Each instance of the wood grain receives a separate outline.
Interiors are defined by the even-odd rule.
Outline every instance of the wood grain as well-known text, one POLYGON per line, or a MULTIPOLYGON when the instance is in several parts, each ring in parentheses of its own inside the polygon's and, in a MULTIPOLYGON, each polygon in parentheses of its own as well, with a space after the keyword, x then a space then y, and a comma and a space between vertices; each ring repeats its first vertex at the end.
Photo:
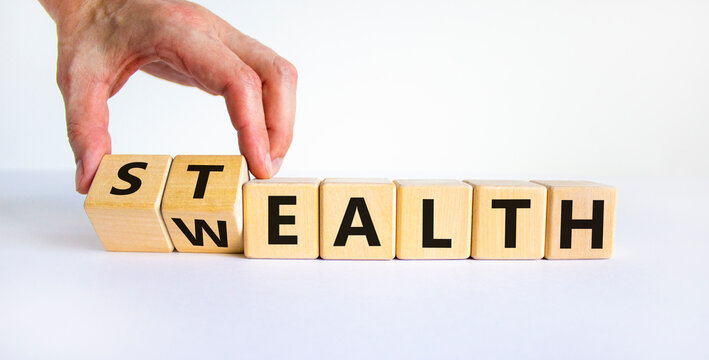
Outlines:
POLYGON ((206 155, 178 155, 174 159, 163 197, 162 212, 167 227, 176 249, 181 252, 232 253, 243 253, 242 185, 249 179, 246 161, 243 156, 233 155, 216 156, 206 155), (196 193, 200 172, 195 170, 188 171, 195 166, 212 166, 223 167, 221 171, 210 171, 203 194, 196 193), (195 238, 199 232, 202 237, 202 244, 195 245, 187 234, 195 238), (224 235, 220 231, 220 223, 224 225, 224 235), (180 224, 186 227, 187 233, 180 228, 180 224), (209 235, 209 231, 213 232, 215 238, 209 235))
MULTIPOLYGON (((389 260, 394 258, 395 252, 395 220, 396 188, 391 181, 384 179, 325 179, 320 185, 320 254, 323 259, 372 259, 389 260), (372 221, 380 246, 370 246, 365 235, 354 235, 347 237, 345 246, 335 246, 336 239, 345 215, 346 209, 357 201, 352 199, 363 199, 372 221)), ((363 227, 361 214, 358 210, 351 224, 345 226, 363 227)))
POLYGON ((170 155, 104 155, 85 201, 85 210, 98 236, 107 251, 166 252, 170 252, 174 249, 161 215, 160 204, 172 159, 170 155), (130 168, 128 174, 141 180, 139 186, 134 193, 120 195, 111 193, 113 188, 120 189, 129 189, 132 185, 118 177, 119 169, 134 162, 147 163, 145 168, 130 168))
POLYGON ((249 258, 289 258, 314 259, 319 256, 319 180, 314 178, 275 178, 263 180, 259 179, 248 181, 243 187, 244 197, 244 255, 249 258), (284 236, 297 237, 288 239, 295 244, 269 244, 269 197, 287 197, 294 200, 295 204, 281 205, 277 206, 277 216, 292 216, 293 224, 282 224, 278 226, 280 235, 284 236))
POLYGON ((460 181, 454 180, 394 180, 397 187, 397 259, 465 259, 470 258, 472 205, 472 187, 460 181), (428 200, 433 236, 426 236, 428 240, 429 244, 424 245, 424 200, 428 200), (432 247, 432 245, 438 246, 443 245, 451 247, 432 247))
POLYGON ((547 205, 545 258, 550 259, 601 259, 611 257, 613 249, 615 224, 615 218, 617 191, 614 187, 588 181, 542 180, 532 181, 547 187, 547 205), (593 219, 594 201, 603 201, 603 215, 602 219, 603 229, 600 233, 602 244, 601 248, 592 248, 592 235, 595 230, 587 229, 571 229, 571 248, 561 248, 562 224, 562 201, 571 201, 572 217, 575 220, 593 219))
POLYGON ((464 180, 473 186, 473 212, 471 256, 475 259, 541 259, 544 254, 545 224, 546 208, 546 187, 526 181, 508 180, 464 180), (507 231, 508 212, 515 212, 515 222, 510 221, 510 225, 514 226, 514 244, 507 244, 506 240, 508 236, 507 231), (500 201, 521 201, 525 203, 524 207, 515 210, 497 207, 500 201))

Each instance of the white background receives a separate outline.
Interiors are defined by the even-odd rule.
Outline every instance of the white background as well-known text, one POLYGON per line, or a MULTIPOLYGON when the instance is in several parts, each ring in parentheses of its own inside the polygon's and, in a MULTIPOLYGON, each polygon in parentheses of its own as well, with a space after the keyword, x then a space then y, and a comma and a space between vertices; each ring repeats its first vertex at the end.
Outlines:
MULTIPOLYGON (((295 64, 300 74, 295 139, 283 167, 281 176, 353 176, 437 178, 500 177, 524 178, 543 177, 595 178, 600 175, 708 175, 709 93, 709 1, 380 1, 205 1, 201 3, 243 31, 268 45, 295 64)), ((5 1, 0 4, 0 106, 3 126, 0 136, 0 169, 71 169, 74 161, 67 143, 62 101, 55 83, 56 40, 53 23, 36 1, 5 1)), ((109 103, 114 153, 175 154, 237 154, 237 142, 222 99, 138 73, 109 103)))
MULTIPOLYGON (((709 358, 706 342, 709 331, 709 281, 707 221, 709 82, 709 3, 705 1, 356 1, 206 1, 202 4, 293 61, 300 73, 296 135, 281 176, 368 176, 398 178, 584 178, 616 185, 619 191, 615 254, 609 261, 324 261, 248 260, 236 255, 105 253, 82 209, 83 196, 73 193, 73 159, 66 140, 61 98, 54 82, 56 41, 52 22, 35 1, 0 2, 0 252, 0 358, 235 358, 276 357, 321 358, 412 357, 435 358, 709 358)), ((239 151, 222 99, 137 73, 110 103, 114 153, 229 154, 239 151)))

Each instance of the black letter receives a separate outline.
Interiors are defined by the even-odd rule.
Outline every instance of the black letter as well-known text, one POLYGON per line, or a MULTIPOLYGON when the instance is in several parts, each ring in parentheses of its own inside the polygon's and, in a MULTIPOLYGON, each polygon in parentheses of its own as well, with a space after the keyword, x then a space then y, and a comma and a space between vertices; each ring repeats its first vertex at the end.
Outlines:
POLYGON ((451 239, 435 239, 434 236, 434 199, 423 199, 423 244, 423 248, 452 248, 452 243, 451 239))
POLYGON ((128 195, 134 193, 139 189, 142 184, 141 179, 129 173, 129 170, 136 168, 146 169, 148 164, 145 162, 132 162, 122 166, 118 171, 117 174, 120 179, 126 181, 131 185, 126 189, 119 189, 115 187, 111 187, 110 194, 117 195, 128 195))
POLYGON ((505 208, 505 248, 516 248, 516 230, 517 208, 531 208, 531 199, 492 199, 492 208, 505 208))
POLYGON ((561 223, 560 248, 565 249, 571 249, 572 229, 591 229, 592 233, 592 249, 603 249, 603 236, 604 200, 593 200, 593 212, 592 219, 572 219, 573 200, 561 200, 561 223))
POLYGON ((280 224, 292 225, 295 224, 295 216, 289 215, 285 216, 279 214, 280 205, 296 205, 296 196, 268 196, 268 245, 297 245, 297 235, 280 235, 280 224))
POLYGON ((203 246, 203 233, 205 230, 210 237, 218 247, 228 247, 227 230, 227 225, 226 221, 220 220, 217 221, 218 226, 219 236, 216 235, 206 222, 205 220, 199 219, 195 219, 195 235, 193 235, 189 229, 180 218, 171 218, 174 222, 194 246, 203 246))
POLYGON ((206 187, 210 172, 214 171, 219 172, 223 171, 225 165, 188 165, 187 171, 197 171, 199 172, 197 181, 194 193, 193 198, 198 199, 204 198, 206 187))
POLYGON ((349 202, 342 222, 335 240, 334 246, 345 246, 348 238, 351 235, 365 235, 369 246, 381 246, 364 198, 358 197, 360 198, 351 198, 349 202), (351 225, 354 219, 355 212, 359 213, 362 224, 362 227, 352 227, 351 225))

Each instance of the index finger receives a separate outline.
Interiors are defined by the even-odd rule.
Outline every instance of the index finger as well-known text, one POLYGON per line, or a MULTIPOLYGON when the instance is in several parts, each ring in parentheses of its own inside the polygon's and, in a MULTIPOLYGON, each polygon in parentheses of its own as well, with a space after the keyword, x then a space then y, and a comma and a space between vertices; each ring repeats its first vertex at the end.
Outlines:
POLYGON ((270 144, 270 153, 273 163, 273 173, 277 172, 292 142, 295 116, 297 77, 297 71, 294 66, 271 49, 235 29, 230 27, 223 37, 224 43, 258 74, 262 81, 263 103, 265 118, 270 144))
POLYGON ((187 34, 177 34, 172 39, 172 47, 158 51, 158 56, 164 61, 168 62, 183 72, 188 74, 203 87, 214 93, 223 95, 233 124, 238 133, 240 149, 246 158, 251 172, 258 178, 270 178, 272 174, 269 140, 264 118, 261 83, 257 74, 234 53, 220 41, 205 35, 187 32, 187 34))

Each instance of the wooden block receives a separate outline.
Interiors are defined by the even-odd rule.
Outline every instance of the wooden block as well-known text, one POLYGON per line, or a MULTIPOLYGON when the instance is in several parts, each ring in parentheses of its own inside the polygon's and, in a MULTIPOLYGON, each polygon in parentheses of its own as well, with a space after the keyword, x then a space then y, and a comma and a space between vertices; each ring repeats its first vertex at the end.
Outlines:
POLYGON ((564 181, 544 180, 534 182, 547 187, 547 204, 545 257, 549 259, 592 259, 609 258, 612 254, 614 235, 616 202, 617 192, 614 187, 587 181, 564 181))
POLYGON ((237 253, 243 252, 242 193, 242 186, 249 178, 246 161, 242 155, 220 156, 178 155, 174 159, 165 190, 162 205, 162 213, 170 235, 177 250, 181 252, 237 253))
POLYGON ((160 213, 160 203, 172 160, 170 155, 104 155, 85 201, 85 210, 95 230, 107 251, 114 251, 172 252, 173 246, 160 213))
POLYGON ((546 210, 546 188, 538 184, 524 181, 504 180, 465 180, 473 186, 473 215, 471 256, 475 259, 541 259, 544 254, 545 222, 546 210))
POLYGON ((396 254, 399 259, 466 259, 470 257, 471 235, 472 191, 471 186, 460 181, 454 180, 394 180, 397 188, 396 254))
POLYGON ((319 256, 319 180, 312 178, 275 178, 264 180, 252 180, 244 185, 244 253, 247 258, 293 258, 314 259, 319 256))
POLYGON ((393 259, 395 252, 395 196, 396 188, 391 181, 384 179, 325 179, 320 186, 320 254, 323 259, 393 259))

